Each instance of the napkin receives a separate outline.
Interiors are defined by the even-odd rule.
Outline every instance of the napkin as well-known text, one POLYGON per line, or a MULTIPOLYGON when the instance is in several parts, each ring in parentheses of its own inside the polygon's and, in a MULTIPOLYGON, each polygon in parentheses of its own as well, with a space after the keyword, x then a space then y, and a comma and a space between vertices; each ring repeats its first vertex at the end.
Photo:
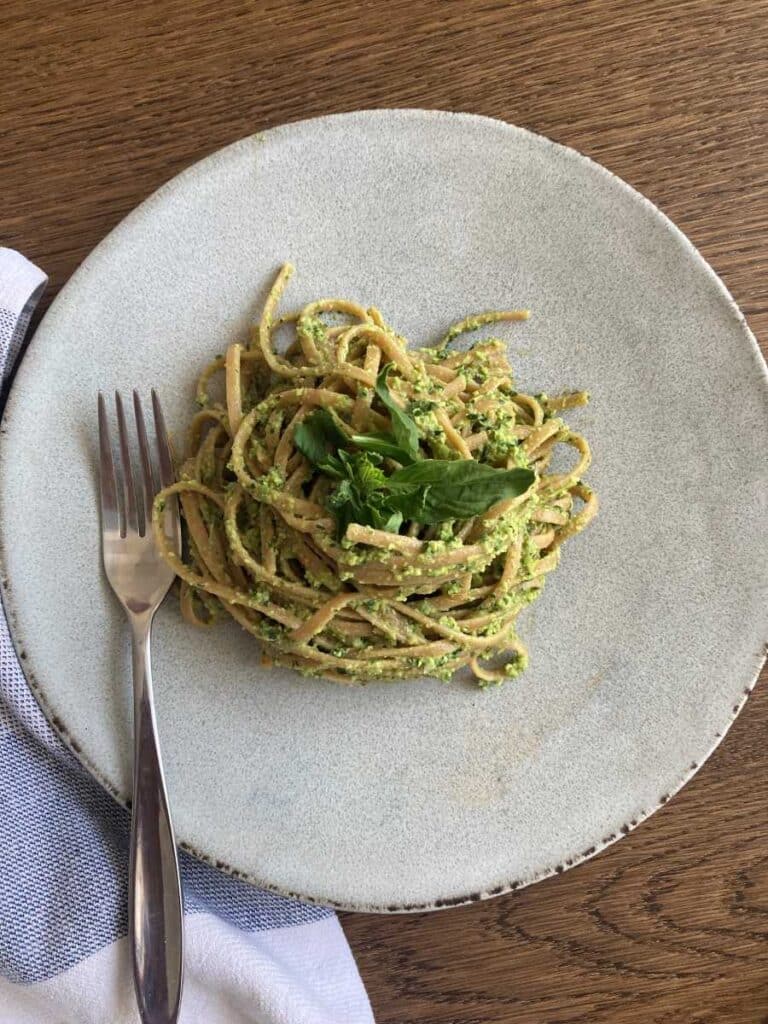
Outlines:
MULTIPOLYGON (((90 777, 50 727, 28 687, 13 647, 5 617, 0 609, 0 1024, 136 1024, 138 1018, 133 993, 127 933, 128 814, 90 777)), ((181 869, 185 903, 185 985, 179 1024, 371 1024, 373 1018, 364 987, 336 916, 328 909, 283 898, 231 878, 182 852, 181 869)), ((46 275, 17 252, 0 248, 0 373, 5 391, 17 360, 31 316, 46 283, 46 275)))

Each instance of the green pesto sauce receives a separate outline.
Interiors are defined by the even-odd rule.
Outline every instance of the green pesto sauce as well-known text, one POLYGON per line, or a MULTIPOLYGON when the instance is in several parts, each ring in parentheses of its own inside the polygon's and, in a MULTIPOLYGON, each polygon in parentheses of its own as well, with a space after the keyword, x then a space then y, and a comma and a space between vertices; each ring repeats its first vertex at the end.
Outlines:
POLYGON ((306 336, 311 339, 315 344, 319 346, 326 340, 327 334, 327 330, 323 322, 318 317, 310 316, 300 317, 297 323, 297 334, 306 336))
POLYGON ((284 473, 277 467, 273 465, 267 473, 256 481, 256 491, 261 500, 268 501, 270 496, 283 490, 285 485, 286 479, 284 473))
POLYGON ((407 659, 408 666, 415 671, 431 677, 437 678, 445 682, 449 682, 455 670, 455 655, 447 654, 439 657, 411 657, 407 659))

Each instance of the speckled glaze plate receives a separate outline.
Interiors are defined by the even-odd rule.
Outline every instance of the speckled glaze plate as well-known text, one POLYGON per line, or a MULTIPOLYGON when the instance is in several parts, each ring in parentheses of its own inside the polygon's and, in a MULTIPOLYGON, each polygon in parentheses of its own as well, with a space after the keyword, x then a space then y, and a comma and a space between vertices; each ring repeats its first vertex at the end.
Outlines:
POLYGON ((158 716, 178 836, 190 850, 261 885, 354 909, 402 910, 445 906, 503 892, 577 863, 621 836, 668 799, 710 754, 740 709, 763 661, 767 622, 766 467, 768 404, 765 369, 753 337, 722 283, 681 233, 650 203, 599 165, 528 132, 485 118, 424 111, 369 111, 294 124, 243 140, 190 168, 147 200, 97 248, 52 305, 25 358, 7 409, 0 459, 0 510, 7 605, 25 670, 54 726, 118 800, 129 792, 130 702, 126 630, 100 570, 94 467, 96 389, 158 386, 172 425, 181 430, 191 412, 194 377, 206 359, 243 333, 278 265, 288 257, 297 264, 290 306, 330 292, 377 305, 410 339, 427 340, 464 312, 512 304, 533 309, 531 322, 505 329, 519 381, 530 391, 586 387, 594 401, 571 418, 593 443, 594 462, 589 478, 603 501, 598 522, 566 546, 561 566, 521 623, 532 666, 518 681, 487 691, 433 681, 352 689, 260 667, 252 640, 233 625, 202 633, 182 623, 174 599, 158 615, 154 645, 158 716))

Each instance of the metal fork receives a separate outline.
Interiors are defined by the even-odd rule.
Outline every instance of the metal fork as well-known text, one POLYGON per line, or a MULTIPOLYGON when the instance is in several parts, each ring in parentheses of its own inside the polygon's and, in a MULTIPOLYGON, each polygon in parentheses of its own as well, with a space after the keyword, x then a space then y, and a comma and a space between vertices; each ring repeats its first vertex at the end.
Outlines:
MULTIPOLYGON (((131 456, 128 428, 120 394, 115 395, 119 443, 119 460, 114 462, 105 399, 99 393, 100 487, 103 563, 107 579, 127 615, 131 627, 134 704, 134 759, 129 891, 129 931, 136 995, 142 1024, 173 1024, 177 1021, 182 989, 183 963, 183 908, 177 854, 160 754, 153 701, 150 655, 150 635, 153 616, 167 593, 175 575, 158 553, 151 531, 151 508, 156 491, 174 482, 174 472, 162 410, 155 391, 152 395, 157 458, 152 460, 140 399, 136 391, 132 393, 141 468, 136 486, 131 456)), ((165 531, 180 551, 180 528, 176 501, 166 503, 165 531)))

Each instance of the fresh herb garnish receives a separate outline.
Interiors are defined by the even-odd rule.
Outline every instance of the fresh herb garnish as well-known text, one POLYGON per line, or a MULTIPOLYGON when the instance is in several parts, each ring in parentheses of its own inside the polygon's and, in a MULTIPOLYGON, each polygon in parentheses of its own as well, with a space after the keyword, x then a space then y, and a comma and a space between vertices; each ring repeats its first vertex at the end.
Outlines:
POLYGON ((316 466, 331 475, 338 476, 340 471, 336 452, 351 445, 363 451, 393 459, 405 467, 422 457, 419 445, 419 432, 417 424, 409 414, 399 407, 390 394, 386 379, 392 364, 387 364, 380 372, 376 380, 375 392, 390 415, 393 432, 347 435, 332 412, 323 408, 317 410, 298 425, 295 432, 295 442, 298 449, 316 466))
POLYGON ((298 425, 294 434, 295 445, 309 461, 328 475, 339 478, 344 476, 344 468, 338 457, 339 450, 348 446, 349 438, 328 409, 318 409, 298 425))
POLYGON ((390 495, 388 487, 388 479, 380 467, 380 458, 374 454, 339 451, 339 460, 344 470, 345 476, 327 499, 327 504, 336 516, 339 536, 343 537, 349 524, 354 523, 396 533, 402 524, 404 516, 400 505, 413 489, 406 486, 402 494, 390 495))
POLYGON ((428 459, 399 470, 386 479, 390 488, 407 488, 418 487, 422 496, 422 506, 419 511, 418 520, 421 524, 432 525, 452 519, 465 520, 485 512, 497 502, 523 494, 534 482, 535 476, 532 470, 521 468, 503 470, 472 460, 444 460, 428 459))
POLYGON ((387 383, 387 377, 392 364, 385 365, 378 375, 375 387, 375 393, 390 414, 392 426, 392 432, 396 444, 414 460, 420 459, 419 432, 416 422, 395 401, 390 393, 387 383))
POLYGON ((534 482, 535 474, 528 468, 500 469, 472 460, 424 459, 420 450, 418 428, 414 420, 393 401, 386 382, 389 367, 385 367, 378 376, 376 393, 391 414, 392 434, 347 435, 332 412, 319 408, 298 425, 294 435, 297 448, 319 470, 339 482, 327 499, 327 505, 336 518, 339 536, 343 537, 350 522, 395 533, 406 520, 430 526, 453 519, 465 520, 484 513, 497 502, 523 494, 534 482), (383 467, 388 458, 402 466, 387 476, 383 467))
POLYGON ((371 452, 386 457, 391 458, 405 466, 410 465, 414 460, 410 453, 401 448, 395 443, 390 435, 382 433, 363 435, 352 435, 349 440, 356 447, 364 451, 371 452))

